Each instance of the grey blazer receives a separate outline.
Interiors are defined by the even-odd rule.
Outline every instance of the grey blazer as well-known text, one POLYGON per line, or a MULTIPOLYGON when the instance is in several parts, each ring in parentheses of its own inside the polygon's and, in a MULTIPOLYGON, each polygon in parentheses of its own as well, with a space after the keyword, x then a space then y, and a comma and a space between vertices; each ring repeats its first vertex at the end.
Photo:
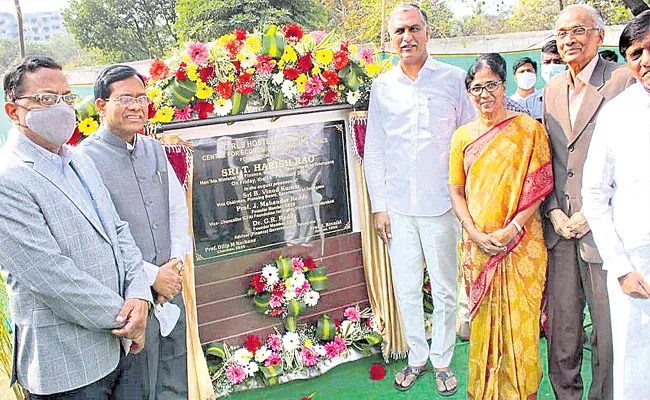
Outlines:
MULTIPOLYGON (((558 75, 550 81, 544 91, 543 114, 543 123, 548 133, 551 144, 554 181, 554 190, 545 199, 543 208, 545 217, 553 209, 560 208, 569 216, 582 209, 581 185, 583 167, 599 111, 604 104, 635 82, 628 68, 605 60, 601 57, 598 61, 592 75, 572 129, 570 124, 567 74, 558 75)), ((581 258, 587 262, 602 263, 591 232, 579 240, 581 258)), ((555 231, 549 218, 544 219, 544 229, 547 246, 552 249, 561 238, 555 231)))
POLYGON ((62 174, 33 143, 21 133, 14 131, 0 153, 0 271, 6 275, 15 330, 12 384, 16 380, 32 394, 52 394, 83 387, 104 377, 116 368, 121 354, 119 338, 110 333, 117 326, 115 319, 122 307, 125 299, 136 298, 151 300, 151 292, 144 273, 141 255, 132 238, 127 223, 119 219, 108 192, 91 160, 82 154, 73 154, 71 164, 83 181, 94 200, 96 211, 91 208, 91 202, 84 201, 62 174))

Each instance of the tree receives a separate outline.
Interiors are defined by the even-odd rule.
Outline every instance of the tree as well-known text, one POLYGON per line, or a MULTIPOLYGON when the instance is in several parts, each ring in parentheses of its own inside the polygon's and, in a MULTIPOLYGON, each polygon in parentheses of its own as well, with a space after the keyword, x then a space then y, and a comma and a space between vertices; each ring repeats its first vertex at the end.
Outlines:
MULTIPOLYGON (((56 35, 47 41, 41 42, 26 42, 26 55, 45 55, 51 57, 66 68, 89 65, 96 65, 107 62, 101 56, 82 49, 75 42, 74 37, 67 33, 56 35)), ((5 70, 11 65, 18 61, 20 57, 18 50, 18 40, 14 39, 0 39, 0 70, 5 70)))
POLYGON ((181 41, 210 41, 237 29, 249 31, 261 31, 271 24, 296 23, 309 30, 317 28, 321 29, 326 25, 325 12, 319 3, 314 0, 250 0, 246 1, 232 0, 179 0, 176 9, 178 19, 175 24, 175 29, 181 41))
POLYGON ((70 4, 63 12, 65 26, 74 36, 79 44, 86 50, 98 50, 107 61, 115 62, 132 61, 158 57, 162 57, 169 48, 177 42, 177 37, 173 29, 176 20, 175 9, 177 0, 70 0, 70 4))

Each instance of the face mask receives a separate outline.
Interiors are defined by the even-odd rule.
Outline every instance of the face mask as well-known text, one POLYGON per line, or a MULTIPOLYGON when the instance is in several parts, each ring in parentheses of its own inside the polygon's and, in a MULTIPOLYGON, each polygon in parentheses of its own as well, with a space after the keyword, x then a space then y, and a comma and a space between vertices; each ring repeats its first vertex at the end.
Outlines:
POLYGON ((535 84, 536 82, 536 74, 528 72, 523 72, 525 73, 518 74, 517 77, 517 86, 523 90, 528 90, 532 88, 535 84))
POLYGON ((60 102, 52 106, 33 109, 31 109, 26 113, 26 127, 28 128, 50 143, 56 146, 60 146, 67 142, 73 134, 76 124, 75 110, 64 102, 60 102))
POLYGON ((552 78, 562 73, 566 70, 566 65, 560 64, 542 64, 541 69, 541 75, 544 81, 548 83, 552 78))

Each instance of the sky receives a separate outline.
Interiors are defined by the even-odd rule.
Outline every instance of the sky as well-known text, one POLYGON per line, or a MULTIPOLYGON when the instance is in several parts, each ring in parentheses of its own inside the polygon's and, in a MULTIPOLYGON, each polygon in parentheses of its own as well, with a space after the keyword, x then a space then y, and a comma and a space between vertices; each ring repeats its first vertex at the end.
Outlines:
MULTIPOLYGON (((20 0, 21 9, 23 13, 42 12, 62 10, 68 2, 68 0, 20 0)), ((462 0, 445 0, 457 17, 469 14, 471 10, 462 0)), ((14 0, 0 0, 0 12, 8 12, 15 14, 14 0)), ((486 0, 487 10, 493 10, 495 4, 497 4, 499 0, 486 0)), ((510 6, 516 4, 517 0, 504 0, 505 4, 510 6)))

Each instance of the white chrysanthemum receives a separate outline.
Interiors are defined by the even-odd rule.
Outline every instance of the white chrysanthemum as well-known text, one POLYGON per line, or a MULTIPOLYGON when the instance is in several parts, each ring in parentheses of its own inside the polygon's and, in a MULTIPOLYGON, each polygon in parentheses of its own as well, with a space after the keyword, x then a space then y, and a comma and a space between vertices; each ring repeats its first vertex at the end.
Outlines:
POLYGON ((217 100, 214 104, 214 113, 219 116, 224 116, 228 115, 231 111, 233 106, 231 100, 229 99, 224 99, 222 98, 217 100))
POLYGON ((282 92, 283 94, 287 99, 291 99, 295 98, 298 94, 298 90, 294 82, 293 82, 289 80, 285 80, 282 84, 282 92))
POLYGON ((318 292, 314 291, 309 291, 304 295, 303 300, 306 305, 312 307, 316 306, 316 305, 320 298, 320 294, 318 292))
POLYGON ((295 289, 291 286, 287 286, 284 294, 284 298, 288 301, 292 300, 296 298, 296 294, 295 289))
POLYGON ((360 97, 360 91, 349 91, 347 94, 347 102, 352 105, 355 105, 358 101, 360 97))
POLYGON ((255 356, 255 361, 259 363, 265 362, 272 353, 272 351, 265 346, 263 346, 258 350, 256 351, 255 356))
POLYGON ((353 332, 354 328, 354 324, 353 322, 348 320, 344 320, 341 324, 340 326, 340 330, 343 336, 344 335, 348 335, 353 332))
POLYGON ((284 75, 283 71, 279 71, 279 72, 273 75, 272 81, 275 85, 279 85, 283 84, 284 80, 284 75))
POLYGON ((296 272, 298 273, 294 273, 290 279, 290 283, 292 288, 298 288, 302 287, 305 282, 306 279, 303 273, 296 272))
POLYGON ((247 366, 253 357, 253 354, 245 348, 241 348, 237 350, 236 350, 233 356, 234 359, 236 363, 242 366, 247 366))
POLYGON ((240 53, 239 59, 240 59, 242 69, 246 69, 250 68, 254 66, 256 61, 256 57, 255 53, 246 48, 244 48, 240 53))
POLYGON ((284 336, 282 340, 283 348, 287 351, 292 351, 298 349, 300 346, 300 338, 298 334, 294 332, 287 332, 284 336))
POLYGON ((257 372, 259 371, 259 367, 257 363, 255 362, 251 362, 244 366, 245 373, 246 371, 247 376, 251 377, 252 376, 257 372))
POLYGON ((269 264, 262 268, 262 275, 265 279, 268 285, 271 286, 278 282, 279 278, 278 273, 278 268, 273 265, 269 264))
POLYGON ((313 348, 320 357, 326 357, 327 353, 327 352, 324 347, 325 346, 319 345, 315 346, 313 346, 313 348))

